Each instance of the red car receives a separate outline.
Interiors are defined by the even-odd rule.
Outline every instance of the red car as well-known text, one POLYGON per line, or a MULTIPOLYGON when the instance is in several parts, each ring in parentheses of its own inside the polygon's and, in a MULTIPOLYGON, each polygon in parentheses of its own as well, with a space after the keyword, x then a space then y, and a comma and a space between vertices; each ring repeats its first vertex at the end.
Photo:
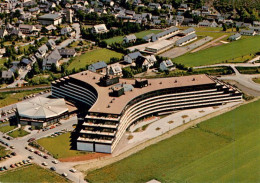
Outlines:
POLYGON ((26 142, 30 142, 35 141, 35 138, 31 138, 26 142))

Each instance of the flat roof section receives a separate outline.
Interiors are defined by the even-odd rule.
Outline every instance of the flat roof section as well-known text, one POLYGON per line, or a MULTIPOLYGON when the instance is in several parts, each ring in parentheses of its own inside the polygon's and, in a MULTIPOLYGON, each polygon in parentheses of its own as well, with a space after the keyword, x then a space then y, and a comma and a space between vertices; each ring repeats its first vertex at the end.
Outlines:
MULTIPOLYGON (((83 71, 83 72, 72 75, 70 77, 87 83, 94 87, 98 94, 97 100, 93 106, 89 109, 89 112, 98 113, 102 113, 115 114, 120 115, 125 106, 133 99, 145 93, 154 91, 162 89, 178 87, 192 86, 210 84, 216 83, 210 78, 206 75, 195 75, 178 77, 162 78, 148 79, 149 86, 141 88, 133 88, 133 90, 128 91, 123 95, 119 97, 115 97, 109 96, 109 93, 112 92, 112 86, 104 87, 98 85, 100 79, 103 75, 89 71, 83 71)), ((135 79, 126 79, 120 78, 118 82, 122 84, 126 84, 135 85, 135 79)))

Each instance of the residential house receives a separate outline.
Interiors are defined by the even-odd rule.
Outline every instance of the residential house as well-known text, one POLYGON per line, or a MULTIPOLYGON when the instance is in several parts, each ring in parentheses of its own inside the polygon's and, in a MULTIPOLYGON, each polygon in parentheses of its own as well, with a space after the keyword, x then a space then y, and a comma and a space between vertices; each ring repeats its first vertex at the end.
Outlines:
POLYGON ((237 33, 233 35, 228 38, 228 40, 233 41, 235 41, 241 38, 241 34, 237 33))
POLYGON ((118 76, 122 75, 122 70, 119 64, 113 64, 112 66, 111 64, 108 71, 110 75, 120 75, 118 76))
POLYGON ((255 31, 251 29, 251 30, 242 29, 241 31, 240 29, 240 33, 241 35, 252 36, 256 35, 256 32, 255 31))
POLYGON ((62 23, 62 16, 59 14, 46 14, 38 17, 38 21, 43 25, 49 25, 54 24, 52 25, 57 25, 62 23))
POLYGON ((153 35, 154 35, 156 34, 153 33, 149 34, 143 37, 142 39, 146 41, 146 42, 150 42, 153 35))
POLYGON ((53 39, 49 39, 46 44, 51 50, 55 49, 56 48, 56 44, 54 40, 53 39))
POLYGON ((218 27, 218 25, 215 21, 211 22, 207 20, 203 20, 203 21, 198 23, 198 26, 201 27, 218 27))
POLYGON ((7 34, 8 36, 8 33, 6 29, 4 28, 2 29, 0 29, 0 38, 4 38, 7 34))
POLYGON ((156 61, 157 61, 154 55, 150 55, 146 56, 138 56, 135 62, 137 67, 139 68, 146 69, 144 68, 148 69, 153 66, 156 61))
POLYGON ((24 34, 32 34, 30 33, 37 32, 38 31, 34 25, 32 25, 20 24, 19 26, 19 30, 24 34))
POLYGON ((163 6, 162 7, 166 9, 172 10, 172 5, 170 4, 163 4, 163 6))
POLYGON ((47 57, 43 59, 43 70, 48 70, 52 68, 52 65, 56 65, 54 66, 58 67, 60 66, 59 61, 62 57, 59 52, 58 49, 56 49, 52 51, 47 57))
POLYGON ((39 58, 43 58, 46 54, 48 51, 48 46, 47 48, 46 44, 42 45, 42 46, 38 48, 37 52, 35 54, 36 57, 39 58))
POLYGON ((108 31, 105 24, 101 24, 93 26, 92 31, 93 34, 96 34, 108 32, 108 31))
POLYGON ((138 56, 142 56, 143 55, 139 52, 132 52, 134 53, 129 53, 129 54, 124 56, 124 62, 131 64, 135 62, 138 56))
POLYGON ((65 27, 61 29, 61 35, 63 35, 72 36, 73 34, 73 29, 70 27, 65 27))
POLYGON ((64 49, 60 49, 58 50, 60 54, 63 58, 74 57, 76 56, 76 52, 74 48, 62 48, 64 49))
POLYGON ((158 3, 149 3, 148 5, 148 9, 149 8, 153 10, 156 9, 160 10, 161 8, 160 4, 158 3))
POLYGON ((253 27, 251 25, 250 29, 255 31, 257 35, 258 34, 259 36, 260 32, 260 26, 255 27, 257 26, 253 27))
POLYGON ((134 34, 129 34, 131 35, 128 35, 123 38, 123 42, 126 43, 135 43, 137 38, 136 37, 134 34))
POLYGON ((172 70, 176 68, 175 67, 172 61, 170 60, 166 60, 161 62, 159 67, 160 69, 160 70, 164 71, 168 70, 172 70))
POLYGON ((7 70, 3 71, 2 70, 2 74, 1 77, 4 82, 9 82, 13 80, 14 75, 12 71, 11 70, 5 71, 7 70))
POLYGON ((88 70, 92 71, 93 72, 101 73, 102 74, 106 74, 106 72, 107 64, 103 61, 99 61, 101 62, 94 63, 88 66, 88 70))

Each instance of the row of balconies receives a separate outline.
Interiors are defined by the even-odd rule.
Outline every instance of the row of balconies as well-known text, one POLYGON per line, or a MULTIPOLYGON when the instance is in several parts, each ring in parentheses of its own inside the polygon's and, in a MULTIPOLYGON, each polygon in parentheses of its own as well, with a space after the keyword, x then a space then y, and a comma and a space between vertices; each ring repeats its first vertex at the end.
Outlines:
POLYGON ((90 138, 78 137, 77 141, 92 142, 101 143, 112 144, 113 143, 113 139, 109 140, 110 139, 104 139, 94 138, 90 138))
POLYGON ((118 124, 113 124, 115 125, 109 124, 110 125, 106 124, 94 123, 87 122, 85 122, 82 124, 83 126, 96 127, 109 128, 116 129, 118 126, 118 124))

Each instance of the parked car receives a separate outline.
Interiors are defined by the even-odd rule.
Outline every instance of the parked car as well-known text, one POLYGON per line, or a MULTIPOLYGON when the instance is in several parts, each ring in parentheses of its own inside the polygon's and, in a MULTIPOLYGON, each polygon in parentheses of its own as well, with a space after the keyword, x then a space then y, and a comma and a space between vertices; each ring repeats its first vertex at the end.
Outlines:
POLYGON ((15 149, 15 147, 14 146, 10 146, 11 149, 15 149))
POLYGON ((56 168, 54 167, 50 167, 50 170, 55 171, 56 171, 56 168))
POLYGON ((43 158, 48 159, 48 156, 46 155, 44 155, 43 158))
POLYGON ((67 177, 67 174, 66 173, 62 173, 62 176, 67 177))
POLYGON ((29 159, 33 160, 35 158, 32 156, 28 156, 29 159))
POLYGON ((11 155, 16 156, 16 153, 14 152, 12 152, 11 155))
POLYGON ((45 162, 43 162, 42 165, 46 166, 49 165, 45 162))
POLYGON ((76 169, 72 168, 69 170, 74 173, 76 172, 76 169))
POLYGON ((58 164, 58 161, 57 160, 53 160, 52 163, 57 164, 58 164))

